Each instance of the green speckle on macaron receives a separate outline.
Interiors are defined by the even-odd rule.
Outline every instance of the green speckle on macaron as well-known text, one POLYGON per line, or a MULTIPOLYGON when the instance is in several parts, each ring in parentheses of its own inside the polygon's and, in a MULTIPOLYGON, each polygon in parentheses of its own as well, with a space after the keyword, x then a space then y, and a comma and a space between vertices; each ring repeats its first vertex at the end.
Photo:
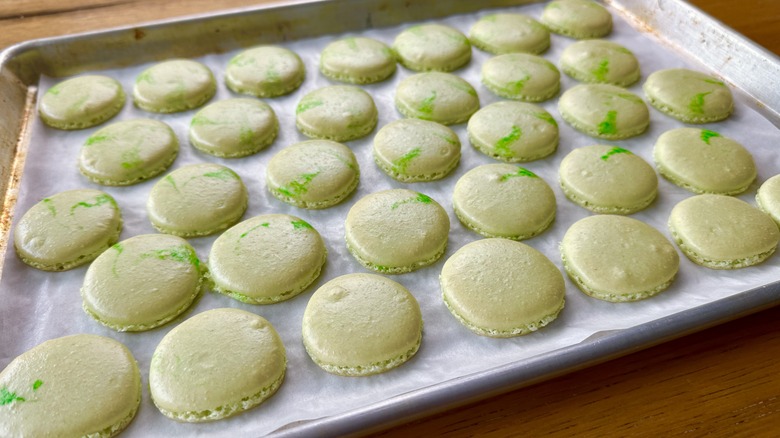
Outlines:
POLYGON ((701 133, 701 140, 707 144, 710 144, 710 139, 715 137, 719 137, 722 135, 714 131, 708 130, 702 130, 701 133))

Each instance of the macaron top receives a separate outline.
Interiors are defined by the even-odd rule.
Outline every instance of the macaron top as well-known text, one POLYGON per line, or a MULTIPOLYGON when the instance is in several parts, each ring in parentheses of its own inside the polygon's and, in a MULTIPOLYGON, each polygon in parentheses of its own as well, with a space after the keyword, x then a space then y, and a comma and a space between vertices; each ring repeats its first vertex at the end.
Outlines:
POLYGON ((563 118, 576 129, 586 134, 597 138, 608 139, 622 139, 638 135, 644 132, 649 124, 649 112, 646 105, 642 99, 624 88, 608 84, 580 84, 564 92, 558 103, 559 110, 563 118))
POLYGON ((387 45, 375 39, 363 37, 348 37, 331 42, 323 50, 320 56, 319 68, 323 75, 334 80, 357 84, 365 84, 379 82, 386 79, 396 71, 396 61, 394 53, 387 45))
POLYGON ((175 59, 158 63, 146 69, 136 77, 133 92, 133 97, 135 105, 146 111, 157 113, 171 113, 184 111, 199 107, 212 98, 216 91, 216 83, 210 68, 198 62, 186 59, 175 59))
POLYGON ((651 105, 666 114, 687 123, 705 123, 718 121, 727 118, 733 110, 733 98, 731 92, 726 84, 712 76, 696 71, 680 68, 655 71, 649 75, 643 86, 643 90, 651 105))
POLYGON ((305 67, 299 56, 294 52, 286 48, 274 46, 261 46, 244 50, 229 60, 225 73, 226 84, 233 92, 260 97, 275 97, 287 94, 298 88, 305 78, 305 67))
POLYGON ((471 45, 467 37, 458 30, 449 26, 438 24, 423 24, 413 26, 401 32, 395 39, 392 47, 398 57, 399 62, 405 67, 414 71, 436 71, 447 72, 455 70, 468 63, 471 58, 471 45))
POLYGON ((780 175, 775 175, 764 182, 757 191, 756 199, 758 207, 763 211, 768 214, 780 225, 780 175))
POLYGON ((115 116, 124 106, 126 96, 120 83, 114 79, 103 75, 86 75, 68 79, 58 83, 46 91, 40 99, 38 111, 42 121, 47 125, 54 128, 68 130, 88 128, 99 124, 115 116))
POLYGON ((578 39, 604 37, 612 31, 612 16, 602 5, 590 0, 555 0, 545 5, 540 21, 552 32, 578 39))
POLYGON ((403 79, 398 85, 395 95, 395 104, 400 113, 407 117, 433 121, 446 125, 461 123, 467 121, 472 114, 479 109, 479 99, 476 91, 468 82, 453 74, 437 72, 429 72, 416 74, 403 79))
POLYGON ((377 109, 371 96, 359 87, 348 85, 333 85, 317 89, 305 95, 299 102, 296 108, 296 125, 300 132, 310 138, 325 139, 336 141, 346 141, 356 139, 364 136, 371 132, 377 124, 378 116, 377 109))
POLYGON ((498 13, 482 16, 469 30, 469 41, 477 48, 496 55, 516 52, 538 54, 548 49, 550 45, 550 34, 546 27, 534 19, 526 15, 514 13, 498 13))
POLYGON ((276 137, 279 127, 278 121, 273 110, 268 104, 253 98, 232 98, 215 102, 198 111, 192 119, 189 128, 189 138, 192 145, 200 151, 219 157, 243 157, 257 152, 271 144, 276 137))
POLYGON ((492 92, 500 97, 531 102, 537 102, 549 99, 556 95, 560 88, 560 74, 556 66, 540 56, 522 53, 508 53, 491 58, 483 64, 481 72, 482 83, 492 92))
POLYGON ((640 79, 640 64, 632 52, 618 43, 605 40, 594 39, 578 41, 566 47, 560 56, 560 65, 564 73, 579 81, 589 83, 606 83, 621 86, 629 86, 640 79))

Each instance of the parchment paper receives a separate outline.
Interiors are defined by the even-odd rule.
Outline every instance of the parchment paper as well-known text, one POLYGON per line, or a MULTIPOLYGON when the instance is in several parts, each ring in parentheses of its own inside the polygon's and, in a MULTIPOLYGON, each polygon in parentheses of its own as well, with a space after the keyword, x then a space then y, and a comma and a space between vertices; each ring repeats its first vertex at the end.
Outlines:
MULTIPOLYGON (((586 297, 567 277, 566 306, 556 321, 535 334, 509 339, 491 339, 475 335, 456 321, 443 305, 437 277, 445 260, 464 244, 482 238, 461 225, 452 211, 451 195, 454 184, 470 168, 495 161, 477 152, 468 142, 464 123, 453 127, 462 142, 462 161, 455 171, 440 182, 405 184, 392 180, 374 165, 371 149, 373 135, 347 143, 356 154, 362 174, 357 193, 338 206, 317 212, 299 209, 280 202, 269 194, 264 183, 267 160, 284 147, 307 139, 295 129, 295 105, 307 92, 334 83, 321 75, 317 68, 320 49, 336 38, 352 35, 342 34, 281 44, 297 52, 305 62, 308 76, 300 89, 285 97, 266 99, 279 117, 281 132, 272 146, 254 156, 238 159, 219 159, 196 151, 188 144, 187 129, 195 110, 172 115, 150 114, 133 107, 130 98, 115 121, 146 117, 162 120, 174 128, 182 148, 171 170, 195 162, 216 162, 235 169, 249 189, 250 203, 244 219, 266 213, 288 213, 305 219, 322 234, 330 254, 321 277, 302 294, 286 302, 266 306, 248 305, 209 291, 182 317, 160 328, 140 333, 118 333, 95 322, 82 309, 79 291, 87 266, 61 273, 40 272, 19 262, 10 244, 0 287, 0 367, 4 367, 16 356, 46 340, 75 333, 94 333, 114 338, 130 347, 142 370, 143 396, 141 408, 123 437, 180 436, 259 436, 291 423, 333 415, 437 383, 575 344, 598 332, 626 328, 739 293, 780 278, 780 255, 759 266, 732 271, 716 271, 697 266, 681 255, 681 270, 672 287, 654 298, 634 303, 613 304, 586 297), (420 302, 425 325, 422 345, 416 357, 402 367, 384 374, 362 378, 339 377, 324 372, 311 361, 304 350, 300 336, 302 315, 311 293, 325 282, 345 273, 367 272, 347 253, 343 238, 345 215, 359 198, 376 191, 405 186, 433 197, 449 212, 451 224, 449 246, 444 257, 433 265, 413 273, 390 277, 406 286, 420 302), (180 424, 165 418, 152 404, 147 387, 150 356, 163 336, 185 318, 218 307, 239 307, 267 318, 281 334, 289 360, 286 379, 278 393, 258 407, 236 417, 207 424, 180 424)), ((150 190, 160 177, 129 187, 104 187, 91 183, 77 171, 78 151, 88 136, 102 126, 74 132, 54 131, 35 119, 15 220, 41 199, 64 190, 86 187, 104 190, 117 199, 126 223, 120 239, 153 232, 144 206, 150 190)), ((562 158, 576 147, 602 143, 626 147, 652 164, 653 143, 662 132, 685 125, 652 109, 650 131, 631 140, 606 142, 576 132, 559 117, 556 98, 540 104, 560 123, 560 147, 550 158, 521 164, 541 176, 556 191, 558 214, 552 229, 525 242, 543 252, 562 270, 558 246, 568 226, 591 213, 565 199, 558 185, 557 170, 562 158)), ((780 155, 774 151, 780 138, 777 128, 741 101, 728 121, 701 126, 742 142, 755 156, 759 171, 758 182, 739 198, 752 203, 759 183, 780 172, 780 155)), ((639 84, 654 70, 675 67, 704 68, 687 62, 646 34, 637 33, 612 10, 616 28, 608 39, 623 44, 637 55, 642 67, 642 80, 629 89, 643 98, 639 84)), ((671 207, 692 194, 659 177, 659 198, 649 209, 631 216, 651 224, 669 237, 666 224, 671 207)), ((397 74, 382 83, 362 87, 373 96, 379 111, 379 127, 402 117, 393 106, 393 93, 399 81, 413 73, 399 66, 397 74)), ((455 73, 476 87, 482 106, 501 100, 480 84, 480 67, 490 55, 473 48, 473 60, 455 73)), ((224 86, 224 69, 234 52, 198 58, 213 70, 219 89, 213 101, 236 96, 224 86)), ((150 65, 142 65, 102 72, 119 80, 130 95, 135 76, 150 65)), ((498 10, 487 10, 480 13, 437 20, 466 32, 479 17, 498 10)), ((553 34, 551 49, 542 55, 557 65, 563 48, 575 41, 553 34)), ((389 44, 404 26, 361 32, 389 44)), ((216 236, 189 239, 204 262, 216 236)), ((544 4, 502 9, 539 18, 544 4)), ((43 78, 39 87, 43 92, 59 80, 43 78)), ((577 83, 562 73, 562 91, 577 83)))

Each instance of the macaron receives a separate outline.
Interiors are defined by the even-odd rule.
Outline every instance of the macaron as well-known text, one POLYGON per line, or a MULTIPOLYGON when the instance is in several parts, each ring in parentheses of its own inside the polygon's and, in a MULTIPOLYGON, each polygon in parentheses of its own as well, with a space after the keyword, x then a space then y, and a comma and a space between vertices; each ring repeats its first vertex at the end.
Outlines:
POLYGON ((268 163, 266 170, 266 186, 272 195, 282 201, 300 208, 313 209, 324 209, 338 204, 348 197, 358 186, 360 174, 359 165, 352 151, 346 145, 328 140, 310 140, 286 147, 274 155, 268 163))
POLYGON ((540 106, 528 103, 508 101, 500 101, 484 107, 475 113, 468 122, 467 129, 469 141, 477 150, 490 157, 507 162, 524 162, 537 160, 548 156, 555 152, 558 146, 559 138, 558 124, 552 116, 540 106))
POLYGON ((209 269, 208 274, 213 290, 249 304, 269 304, 289 299, 299 294, 317 279, 325 262, 327 251, 320 235, 311 225, 298 217, 281 214, 267 214, 253 217, 233 226, 222 234, 214 241, 209 256, 209 269))
POLYGON ((14 246, 18 257, 25 263, 35 268, 48 271, 59 271, 68 270, 92 261, 101 253, 118 241, 122 226, 122 219, 120 209, 113 197, 101 191, 89 189, 77 189, 65 191, 43 199, 28 210, 17 223, 14 232, 14 246))
POLYGON ((158 181, 151 189, 146 205, 148 215, 152 225, 160 232, 185 237, 205 236, 226 229, 240 220, 247 208, 248 198, 247 190, 239 176, 232 170, 224 166, 211 163, 201 163, 188 165, 177 169, 158 181))
POLYGON ((634 54, 628 49, 617 43, 605 40, 594 39, 578 41, 566 47, 560 56, 560 65, 563 72, 578 81, 588 83, 606 83, 625 87, 633 84, 640 79, 640 65, 634 54))
POLYGON ((501 338, 523 335, 539 330, 555 320, 565 304, 565 282, 559 269, 542 253, 523 243, 498 238, 478 240, 464 245, 445 262, 440 275, 440 282, 444 304, 459 322, 477 335, 501 338))
POLYGON ((439 123, 417 119, 401 119, 387 124, 378 131, 373 142, 373 154, 375 162, 381 170, 394 179, 404 182, 411 182, 432 181, 441 179, 448 175, 458 164, 461 154, 461 143, 456 133, 446 126, 439 123))
POLYGON ((599 4, 590 0, 553 0, 545 6, 540 21, 552 32, 573 38, 581 39, 602 37, 608 35, 612 29, 612 18, 610 12, 599 4))
POLYGON ((481 80, 487 89, 497 95, 508 99, 535 102, 547 100, 558 94, 560 87, 560 74, 556 66, 540 56, 522 53, 508 53, 491 58, 483 64, 481 72, 481 80))
POLYGON ((680 202, 672 209, 668 224, 672 236, 684 254, 695 263, 711 269, 738 269, 758 264, 764 261, 774 253, 780 239, 780 232, 777 225, 770 216, 741 200, 730 196, 710 194, 703 194, 688 198, 680 202))
POLYGON ((446 211, 435 201, 424 194, 405 189, 391 189, 370 194, 362 198, 352 206, 347 215, 345 223, 345 237, 348 250, 360 264, 371 270, 387 274, 399 274, 413 271, 434 263, 442 256, 446 248, 450 224, 446 211))
POLYGON ((399 112, 406 117, 415 118, 437 122, 446 125, 457 124, 467 121, 471 115, 479 109, 479 99, 476 91, 468 82, 453 74, 437 72, 427 72, 413 75, 405 78, 398 84, 395 94, 395 105, 399 112))
POLYGON ((305 78, 305 67, 299 56, 294 52, 286 48, 275 46, 259 46, 242 51, 230 59, 225 70, 225 82, 229 89, 237 93, 264 98, 271 98, 288 94, 299 88, 305 78))
POLYGON ((759 209, 768 214, 780 225, 780 175, 775 175, 764 182, 759 188, 756 195, 756 202, 759 209))
POLYGON ((130 351, 124 345, 110 338, 91 334, 76 334, 46 341, 14 358, 0 374, 0 436, 9 437, 87 437, 113 437, 125 429, 135 416, 141 400, 141 376, 135 359, 130 351))
POLYGON ((623 139, 639 135, 645 131, 649 125, 649 112, 647 106, 642 99, 624 88, 608 84, 580 84, 564 92, 558 101, 558 108, 564 120, 577 130, 593 137, 612 140, 623 139))
POLYGON ((210 104, 197 112, 190 122, 189 133, 190 143, 197 149, 213 156, 229 158, 242 157, 254 154, 270 145, 276 137, 279 129, 279 124, 273 109, 267 104, 254 98, 232 98, 218 101, 210 104))
POLYGON ((320 56, 319 67, 322 74, 327 77, 338 81, 356 84, 368 84, 383 81, 392 75, 396 70, 396 60, 393 51, 381 41, 365 37, 348 37, 331 42, 323 50, 320 56))
POLYGON ((696 71, 680 68, 655 71, 649 75, 643 86, 643 90, 650 104, 663 113, 686 123, 707 123, 719 121, 727 118, 733 110, 733 95, 726 84, 712 76, 696 71))
POLYGON ((187 310, 200 293, 202 280, 202 268, 196 252, 186 240, 176 236, 161 234, 146 234, 132 237, 114 245, 97 257, 87 270, 81 290, 82 301, 85 312, 102 324, 117 331, 145 331, 165 324, 187 310))
POLYGON ((453 190, 452 201, 454 211, 459 220, 468 228, 486 237, 500 237, 515 240, 523 240, 536 236, 549 228, 556 216, 556 202, 554 193, 547 183, 530 170, 509 164, 496 163, 478 166, 470 170, 458 180, 453 190))
POLYGON ((121 84, 111 77, 100 75, 86 75, 68 79, 58 83, 47 90, 40 99, 38 111, 42 121, 48 126, 59 129, 68 130, 83 129, 98 125, 118 114, 125 104, 126 96, 121 84))
POLYGON ((670 130, 658 137, 653 149, 653 157, 660 174, 675 184, 695 193, 708 193, 734 195, 745 192, 757 177, 757 169, 752 156, 748 150, 736 141, 711 130, 687 127, 670 130))
POLYGON ((447 72, 455 70, 467 64, 471 58, 471 45, 467 37, 457 29, 444 25, 431 23, 412 26, 404 30, 395 38, 392 47, 396 54, 400 63, 405 67, 414 71, 434 71, 447 72))
POLYGON ((524 14, 512 13, 496 13, 483 16, 469 29, 469 40, 473 46, 490 53, 498 55, 506 53, 522 53, 539 54, 547 50, 550 45, 550 34, 546 27, 534 19, 524 14))
POLYGON ((151 119, 136 119, 113 123, 90 135, 81 148, 78 161, 80 172, 93 182, 104 185, 115 186, 131 185, 151 178, 165 171, 173 162, 178 155, 179 145, 177 137, 171 128, 163 122, 151 119))
POLYGON ((662 233, 646 223, 625 216, 611 215, 597 215, 587 217, 576 222, 567 230, 560 244, 561 256, 565 270, 574 283, 587 295, 601 300, 613 302, 627 302, 649 298, 667 289, 672 283, 679 269, 679 257, 673 245, 662 233))
POLYGON ((606 145, 593 145, 574 149, 562 160, 559 170, 559 178, 562 191, 569 200, 595 213, 612 214, 631 214, 647 208, 655 199, 657 195, 658 179, 652 166, 643 159, 624 148, 606 145))
POLYGON ((423 322, 419 305, 413 295, 402 285, 385 277, 373 274, 359 273, 340 276, 324 284, 311 297, 305 309, 302 324, 302 336, 305 349, 313 361, 325 371, 342 376, 364 376, 386 372, 403 364, 412 358, 418 350, 422 340, 423 322))
POLYGON ((205 65, 195 61, 186 59, 174 59, 155 64, 143 71, 136 77, 133 92, 133 98, 135 105, 143 110, 156 113, 172 113, 184 111, 199 107, 212 98, 216 92, 216 82, 210 69, 205 65))
POLYGON ((282 384, 286 369, 286 355, 284 346, 274 327, 265 319, 257 315, 240 309, 222 308, 203 312, 186 320, 166 334, 157 346, 152 357, 149 372, 149 386, 153 403, 166 417, 183 422, 205 422, 226 418, 255 407, 273 395, 282 384))
POLYGON ((345 85, 334 85, 317 89, 305 95, 299 102, 296 108, 296 126, 300 132, 310 138, 325 139, 341 142, 352 140, 366 136, 375 128, 378 120, 378 113, 372 97, 366 92, 357 86, 345 85))

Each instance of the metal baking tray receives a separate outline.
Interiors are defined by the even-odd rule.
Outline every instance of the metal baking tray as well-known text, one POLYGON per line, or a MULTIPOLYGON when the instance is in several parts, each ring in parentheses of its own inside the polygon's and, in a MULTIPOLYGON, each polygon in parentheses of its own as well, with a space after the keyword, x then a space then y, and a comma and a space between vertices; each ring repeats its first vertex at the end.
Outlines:
MULTIPOLYGON (((23 214, 15 209, 25 162, 31 143, 39 81, 42 76, 61 77, 88 71, 122 68, 174 57, 193 57, 224 53, 263 43, 278 43, 380 28, 531 3, 523 0, 452 0, 444 2, 396 0, 323 0, 292 2, 127 27, 72 36, 37 40, 14 46, 0 53, 0 194, 4 204, 0 221, 0 255, 6 255, 13 216, 23 214)), ((776 305, 780 300, 780 280, 747 284, 741 292, 627 328, 599 331, 580 342, 540 354, 523 357, 506 364, 444 380, 337 414, 302 418, 270 432, 279 436, 341 436, 362 434, 522 387, 582 368, 776 305)), ((771 124, 780 127, 780 59, 681 0, 608 0, 604 2, 636 31, 651 35, 671 50, 698 66, 718 73, 741 98, 742 103, 764 116, 771 124)), ((10 322, 0 319, 0 333, 14 330, 10 322)), ((4 259, 0 256, 0 276, 4 259)))

